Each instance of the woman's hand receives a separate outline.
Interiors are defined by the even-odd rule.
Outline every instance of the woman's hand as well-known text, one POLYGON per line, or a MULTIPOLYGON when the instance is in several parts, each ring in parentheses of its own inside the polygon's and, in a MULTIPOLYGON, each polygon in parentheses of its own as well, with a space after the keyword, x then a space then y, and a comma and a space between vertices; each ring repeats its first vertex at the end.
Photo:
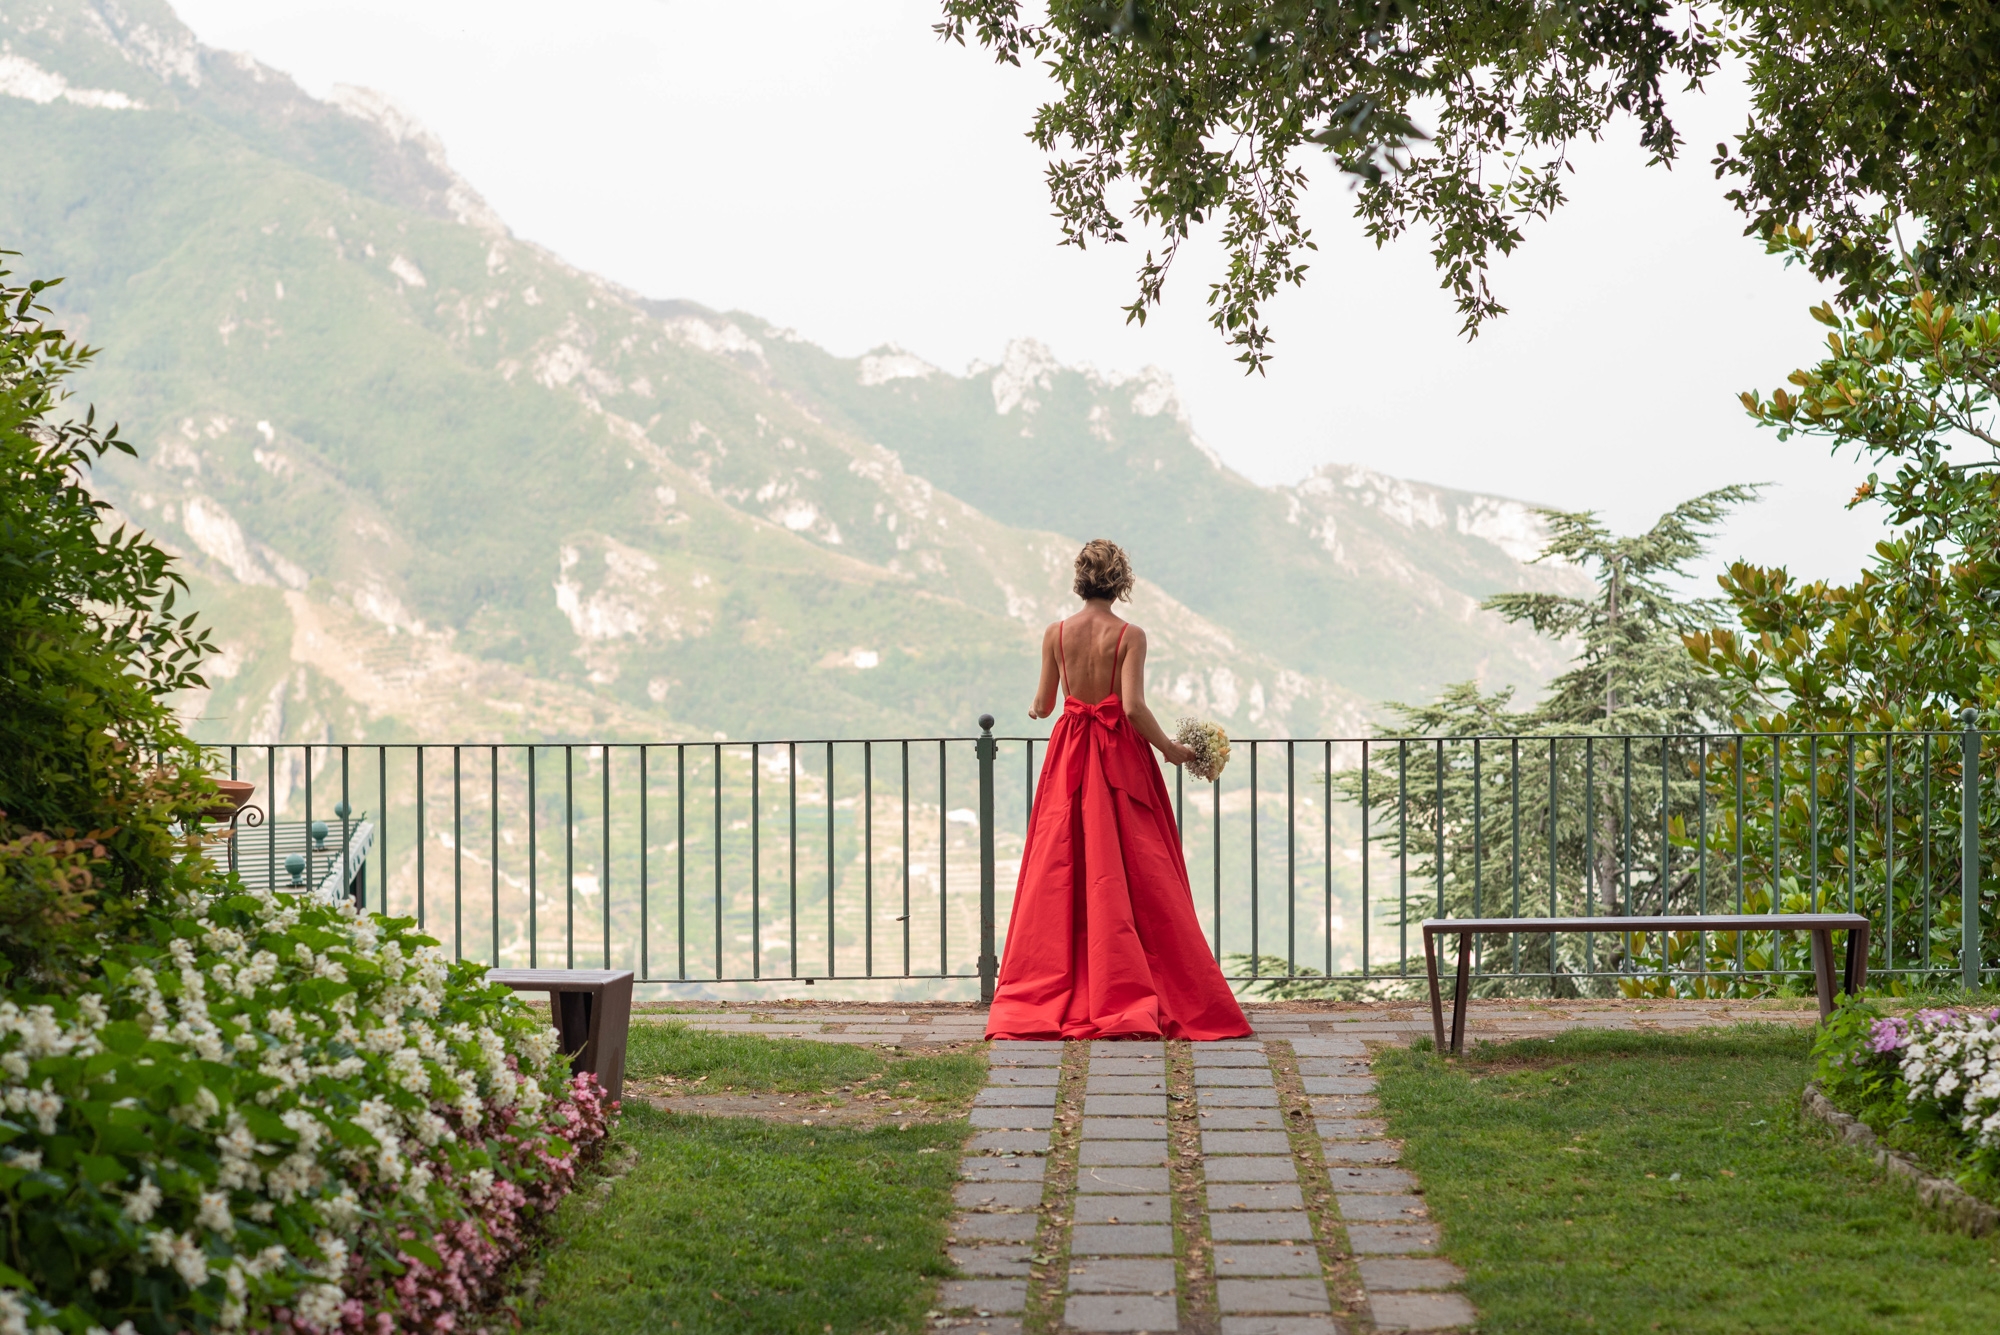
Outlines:
POLYGON ((1035 705, 1031 704, 1030 708, 1027 712, 1027 716, 1032 720, 1039 720, 1048 717, 1053 709, 1038 709, 1035 705))
POLYGON ((1180 766, 1184 765, 1193 758, 1193 752, 1187 748, 1170 739, 1166 739, 1165 743, 1160 749, 1165 760, 1171 765, 1180 766))

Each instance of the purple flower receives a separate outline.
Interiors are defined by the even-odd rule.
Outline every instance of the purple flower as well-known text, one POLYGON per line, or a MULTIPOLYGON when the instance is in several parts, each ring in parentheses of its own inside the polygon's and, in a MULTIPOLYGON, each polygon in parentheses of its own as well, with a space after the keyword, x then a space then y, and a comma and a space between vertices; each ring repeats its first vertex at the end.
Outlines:
POLYGON ((1900 1016, 1877 1020, 1871 1028, 1868 1044, 1871 1051, 1879 1055, 1897 1051, 1907 1046, 1909 1039, 1909 1027, 1900 1016))

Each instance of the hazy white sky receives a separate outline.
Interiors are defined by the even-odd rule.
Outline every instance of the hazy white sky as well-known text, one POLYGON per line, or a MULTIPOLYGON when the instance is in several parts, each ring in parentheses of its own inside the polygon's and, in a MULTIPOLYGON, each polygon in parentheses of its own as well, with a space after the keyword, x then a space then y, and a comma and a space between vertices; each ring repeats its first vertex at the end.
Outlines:
POLYGON ((1744 100, 1734 87, 1678 99, 1688 157, 1674 172, 1646 168, 1629 124, 1579 154, 1571 204, 1495 274, 1510 314, 1468 344, 1419 236, 1378 252, 1361 238, 1344 182, 1325 171, 1308 210, 1321 248, 1307 286, 1275 304, 1279 358, 1266 378, 1247 378, 1202 317, 1215 249, 1184 255, 1164 309, 1139 330, 1122 319, 1142 248, 1060 249, 1041 177, 1043 159, 1022 136, 1048 85, 1039 71, 996 67, 980 50, 941 46, 932 34, 935 0, 769 0, 754 7, 681 0, 180 0, 177 9, 206 44, 250 52, 318 94, 343 81, 384 91, 439 133, 458 167, 520 235, 642 293, 755 312, 847 356, 893 342, 955 372, 1024 335, 1045 341, 1061 359, 1127 370, 1155 363, 1173 375, 1199 432, 1235 467, 1261 481, 1290 480, 1329 460, 1568 508, 1600 510, 1620 528, 1641 528, 1672 502, 1731 481, 1779 484, 1722 536, 1716 555, 1788 563, 1798 574, 1852 579, 1879 530, 1873 515, 1840 508, 1866 468, 1751 426, 1735 394, 1774 386, 1823 344, 1806 312, 1818 289, 1747 240, 1706 164, 1713 144, 1744 122, 1744 100))

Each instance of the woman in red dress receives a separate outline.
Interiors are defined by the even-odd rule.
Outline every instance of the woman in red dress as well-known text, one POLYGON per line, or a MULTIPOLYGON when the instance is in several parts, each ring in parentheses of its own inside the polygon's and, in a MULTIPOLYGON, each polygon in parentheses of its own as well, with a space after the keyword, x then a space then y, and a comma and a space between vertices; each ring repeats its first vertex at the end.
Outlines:
POLYGON ((1116 617, 1112 603, 1128 597, 1134 579, 1127 557, 1115 544, 1099 539, 1087 544, 1076 559, 1075 591, 1084 601, 1080 612, 1044 632, 1041 679, 1029 717, 1045 718, 1053 711, 1059 683, 1064 689, 1062 715, 1052 730, 1033 806, 1009 931, 987 1028, 989 1039, 1220 1039, 1247 1036, 1251 1031, 1200 930, 1166 785, 1147 743, 1176 765, 1190 754, 1163 732, 1144 700, 1145 631, 1116 617))

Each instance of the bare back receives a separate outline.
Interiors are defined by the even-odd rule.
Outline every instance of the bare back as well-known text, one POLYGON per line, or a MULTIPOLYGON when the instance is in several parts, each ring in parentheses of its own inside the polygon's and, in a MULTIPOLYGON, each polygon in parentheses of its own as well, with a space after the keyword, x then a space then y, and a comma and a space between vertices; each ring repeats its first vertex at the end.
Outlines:
POLYGON ((1065 693, 1085 703, 1094 704, 1119 691, 1119 676, 1129 624, 1114 616, 1084 613, 1057 625, 1058 655, 1065 693))

